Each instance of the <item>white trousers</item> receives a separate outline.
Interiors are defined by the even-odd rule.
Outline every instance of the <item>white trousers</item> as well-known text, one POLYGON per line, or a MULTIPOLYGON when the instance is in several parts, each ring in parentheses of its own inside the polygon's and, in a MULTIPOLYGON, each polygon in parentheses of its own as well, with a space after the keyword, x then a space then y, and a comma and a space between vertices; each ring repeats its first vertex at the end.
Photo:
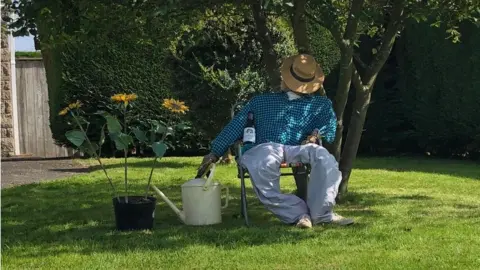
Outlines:
POLYGON ((334 157, 324 147, 314 144, 309 144, 298 146, 290 146, 274 143, 260 144, 245 152, 241 160, 241 164, 248 170, 256 195, 266 208, 279 218, 282 222, 290 224, 297 222, 301 216, 306 214, 310 215, 313 223, 328 222, 332 220, 335 200, 342 177, 338 168, 338 164, 334 157), (311 165, 311 170, 310 179, 308 185, 307 202, 292 194, 282 194, 280 188, 280 166, 282 162, 292 163, 299 162, 311 165))

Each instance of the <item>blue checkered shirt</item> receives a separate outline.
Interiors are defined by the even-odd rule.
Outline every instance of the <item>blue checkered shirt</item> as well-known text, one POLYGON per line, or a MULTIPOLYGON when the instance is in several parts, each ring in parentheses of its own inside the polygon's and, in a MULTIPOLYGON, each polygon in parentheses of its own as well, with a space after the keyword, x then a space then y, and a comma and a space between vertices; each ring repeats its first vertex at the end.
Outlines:
POLYGON ((243 136, 243 131, 247 121, 247 115, 249 111, 253 111, 256 134, 256 140, 255 144, 249 145, 245 151, 254 146, 262 143, 271 142, 287 145, 298 145, 310 135, 315 128, 318 128, 325 141, 329 143, 334 141, 336 130, 336 117, 332 107, 332 103, 326 96, 312 95, 306 96, 293 100, 289 100, 288 96, 285 92, 262 94, 251 99, 234 118, 220 133, 212 142, 211 151, 218 157, 222 156, 234 142, 243 136))

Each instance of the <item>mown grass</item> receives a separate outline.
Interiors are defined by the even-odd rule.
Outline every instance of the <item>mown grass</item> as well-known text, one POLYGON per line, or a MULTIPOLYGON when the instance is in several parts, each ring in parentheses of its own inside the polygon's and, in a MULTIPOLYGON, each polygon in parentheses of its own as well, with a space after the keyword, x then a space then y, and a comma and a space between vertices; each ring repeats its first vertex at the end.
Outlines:
MULTIPOLYGON (((157 204, 155 229, 151 231, 131 232, 115 232, 110 189, 102 171, 97 170, 59 181, 15 187, 2 190, 2 267, 6 269, 310 269, 480 269, 480 166, 474 163, 402 158, 371 158, 357 160, 346 202, 336 208, 340 214, 355 218, 357 224, 347 227, 319 226, 311 230, 302 230, 282 224, 259 204, 250 188, 248 195, 252 228, 243 227, 243 221, 234 217, 239 211, 239 186, 234 166, 219 166, 215 178, 231 189, 231 201, 223 216, 222 225, 203 227, 191 227, 183 225, 162 201, 157 204)), ((201 158, 165 158, 154 174, 153 183, 181 207, 180 185, 194 175, 201 158)), ((149 171, 150 160, 131 159, 132 166, 129 170, 131 189, 142 194, 149 171)), ((108 160, 108 166, 118 188, 123 188, 121 160, 108 160)), ((282 187, 285 192, 294 192, 294 183, 290 177, 282 178, 282 187)))

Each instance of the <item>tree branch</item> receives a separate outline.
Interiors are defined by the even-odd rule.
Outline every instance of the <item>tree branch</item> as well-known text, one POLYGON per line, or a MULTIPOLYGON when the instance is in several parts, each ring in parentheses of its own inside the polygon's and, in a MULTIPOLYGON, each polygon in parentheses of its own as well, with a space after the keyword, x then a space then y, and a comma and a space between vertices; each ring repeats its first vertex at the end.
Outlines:
POLYGON ((392 10, 391 16, 384 35, 382 40, 380 48, 369 66, 366 71, 362 81, 364 85, 372 86, 375 80, 377 75, 381 69, 384 65, 389 56, 394 44, 398 31, 400 31, 403 26, 404 15, 403 15, 405 4, 404 0, 396 0, 393 5, 392 10))
POLYGON ((253 1, 251 5, 252 10, 255 23, 258 35, 259 40, 262 47, 263 55, 263 61, 265 65, 266 71, 269 77, 270 86, 275 88, 280 86, 280 75, 279 70, 277 64, 277 55, 273 47, 273 42, 271 38, 270 32, 267 26, 267 22, 266 17, 262 8, 260 1, 253 1))
POLYGON ((368 68, 368 65, 364 62, 363 61, 360 56, 359 54, 355 54, 354 52, 353 56, 354 58, 354 62, 358 65, 364 70, 368 68))
POLYGON ((354 86, 358 93, 358 91, 364 92, 366 89, 367 88, 363 85, 362 80, 360 74, 359 74, 357 69, 354 64, 354 66, 352 68, 352 79, 354 86))
POLYGON ((305 10, 306 0, 294 0, 294 13, 292 18, 293 32, 295 42, 298 49, 299 53, 305 53, 310 54, 312 53, 307 35, 307 30, 305 17, 306 17, 305 10))
POLYGON ((357 28, 360 17, 360 14, 362 10, 363 6, 365 0, 353 0, 350 10, 350 13, 348 18, 347 23, 343 37, 344 39, 353 40, 357 33, 357 28))

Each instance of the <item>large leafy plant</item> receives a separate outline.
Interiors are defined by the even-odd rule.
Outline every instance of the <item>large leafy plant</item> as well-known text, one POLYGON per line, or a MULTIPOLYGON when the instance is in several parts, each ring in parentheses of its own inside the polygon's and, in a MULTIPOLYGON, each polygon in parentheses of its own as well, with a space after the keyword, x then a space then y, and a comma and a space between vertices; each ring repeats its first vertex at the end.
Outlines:
MULTIPOLYGON (((101 129, 100 136, 95 140, 90 137, 88 131, 90 124, 86 117, 86 113, 81 109, 82 103, 78 101, 70 104, 59 112, 59 115, 65 116, 67 120, 74 128, 66 132, 66 138, 79 150, 93 157, 98 161, 108 180, 116 198, 120 201, 118 193, 101 160, 100 156, 101 146, 105 143, 106 133, 114 143, 116 149, 124 152, 124 170, 125 202, 128 203, 128 151, 133 144, 135 139, 139 142, 151 148, 155 155, 146 187, 145 199, 147 196, 156 162, 164 156, 168 148, 165 142, 166 137, 174 132, 174 127, 160 120, 148 120, 148 126, 139 126, 129 127, 128 117, 129 111, 132 107, 134 102, 137 98, 137 94, 127 94, 123 93, 112 96, 111 99, 114 103, 111 111, 99 111, 93 114, 99 115, 105 119, 105 123, 101 129)), ((162 106, 172 113, 179 114, 184 114, 189 109, 183 102, 172 99, 164 99, 162 106)), ((181 123, 175 128, 184 128, 181 123)))

